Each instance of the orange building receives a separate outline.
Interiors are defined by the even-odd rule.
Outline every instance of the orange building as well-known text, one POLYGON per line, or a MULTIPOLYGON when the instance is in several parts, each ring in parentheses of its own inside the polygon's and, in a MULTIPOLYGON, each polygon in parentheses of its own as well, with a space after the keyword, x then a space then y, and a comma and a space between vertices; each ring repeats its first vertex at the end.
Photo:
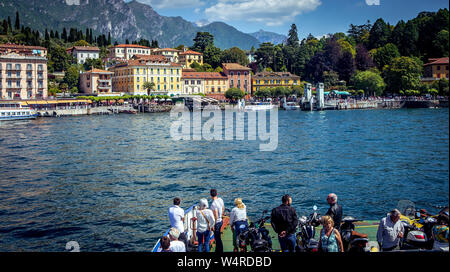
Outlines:
POLYGON ((229 88, 238 88, 249 94, 251 93, 251 69, 247 67, 241 65, 237 63, 223 63, 222 66, 223 69, 223 73, 227 76, 229 84, 229 88))
POLYGON ((422 78, 422 82, 428 83, 432 83, 437 80, 444 78, 448 80, 449 78, 449 57, 446 57, 442 58, 430 58, 428 63, 424 65, 424 77, 422 78))
POLYGON ((203 65, 203 54, 195 51, 189 50, 187 50, 187 51, 179 53, 179 61, 183 66, 185 68, 190 68, 193 63, 196 62, 201 65, 203 65))
POLYGON ((80 91, 84 93, 95 94, 108 94, 112 93, 112 79, 113 73, 105 70, 95 69, 80 74, 80 91))

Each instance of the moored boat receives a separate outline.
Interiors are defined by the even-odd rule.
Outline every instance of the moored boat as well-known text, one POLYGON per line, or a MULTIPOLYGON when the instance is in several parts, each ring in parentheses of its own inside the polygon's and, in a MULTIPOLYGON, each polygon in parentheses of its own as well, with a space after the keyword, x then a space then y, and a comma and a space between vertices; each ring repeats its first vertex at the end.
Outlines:
POLYGON ((24 105, 20 102, 11 102, 7 101, 9 102, 0 102, 0 121, 5 120, 14 120, 31 119, 35 119, 37 116, 37 112, 24 105))
POLYGON ((247 111, 267 110, 269 110, 277 107, 276 106, 270 102, 252 102, 254 103, 247 104, 245 105, 244 110, 247 111))
POLYGON ((283 108, 286 110, 300 110, 300 105, 298 103, 294 102, 286 102, 283 104, 283 108))

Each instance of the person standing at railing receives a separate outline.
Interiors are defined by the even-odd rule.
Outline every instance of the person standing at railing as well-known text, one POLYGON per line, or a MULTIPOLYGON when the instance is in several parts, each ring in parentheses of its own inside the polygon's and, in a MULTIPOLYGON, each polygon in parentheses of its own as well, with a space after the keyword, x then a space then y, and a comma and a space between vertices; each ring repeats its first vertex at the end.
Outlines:
POLYGON ((199 208, 196 212, 197 224, 197 233, 198 241, 198 251, 203 253, 203 245, 205 248, 205 252, 209 252, 210 248, 209 247, 211 231, 214 231, 214 227, 215 221, 213 213, 208 207, 208 201, 205 199, 201 199, 199 203, 199 208))
POLYGON ((178 229, 179 233, 180 233, 178 239, 181 241, 187 246, 187 241, 184 228, 184 219, 185 217, 184 210, 179 206, 181 202, 181 199, 177 197, 176 196, 173 200, 173 206, 170 207, 168 211, 171 225, 171 227, 178 229))
POLYGON ((216 189, 212 189, 211 188, 210 193, 212 200, 211 208, 210 208, 213 213, 215 219, 214 232, 214 238, 216 242, 216 245, 215 252, 223 252, 223 243, 221 237, 221 230, 223 223, 223 216, 225 209, 224 203, 222 199, 223 198, 218 197, 217 191, 216 189))

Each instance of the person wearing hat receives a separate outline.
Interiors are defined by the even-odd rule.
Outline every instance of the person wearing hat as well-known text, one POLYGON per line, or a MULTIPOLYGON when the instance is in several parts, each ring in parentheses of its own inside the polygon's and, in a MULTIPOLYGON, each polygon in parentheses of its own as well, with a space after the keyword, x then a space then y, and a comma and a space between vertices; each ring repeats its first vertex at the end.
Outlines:
POLYGON ((401 212, 397 209, 393 209, 387 216, 380 220, 377 233, 377 240, 382 251, 391 251, 399 248, 399 244, 400 240, 403 236, 404 232, 404 228, 400 220, 401 212))
POLYGON ((340 231, 340 227, 343 214, 343 211, 342 206, 337 203, 337 195, 333 193, 330 193, 327 198, 327 201, 330 206, 326 214, 332 218, 334 223, 334 228, 340 231))

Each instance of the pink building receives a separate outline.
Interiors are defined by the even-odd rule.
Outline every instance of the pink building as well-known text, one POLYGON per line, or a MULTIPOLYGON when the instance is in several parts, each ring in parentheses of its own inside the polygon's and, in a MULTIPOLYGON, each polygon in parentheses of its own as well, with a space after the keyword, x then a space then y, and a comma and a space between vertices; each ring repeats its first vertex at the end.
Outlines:
POLYGON ((237 63, 224 63, 222 64, 223 72, 228 78, 229 86, 229 88, 238 88, 249 94, 251 93, 251 69, 247 67, 241 65, 237 63))

